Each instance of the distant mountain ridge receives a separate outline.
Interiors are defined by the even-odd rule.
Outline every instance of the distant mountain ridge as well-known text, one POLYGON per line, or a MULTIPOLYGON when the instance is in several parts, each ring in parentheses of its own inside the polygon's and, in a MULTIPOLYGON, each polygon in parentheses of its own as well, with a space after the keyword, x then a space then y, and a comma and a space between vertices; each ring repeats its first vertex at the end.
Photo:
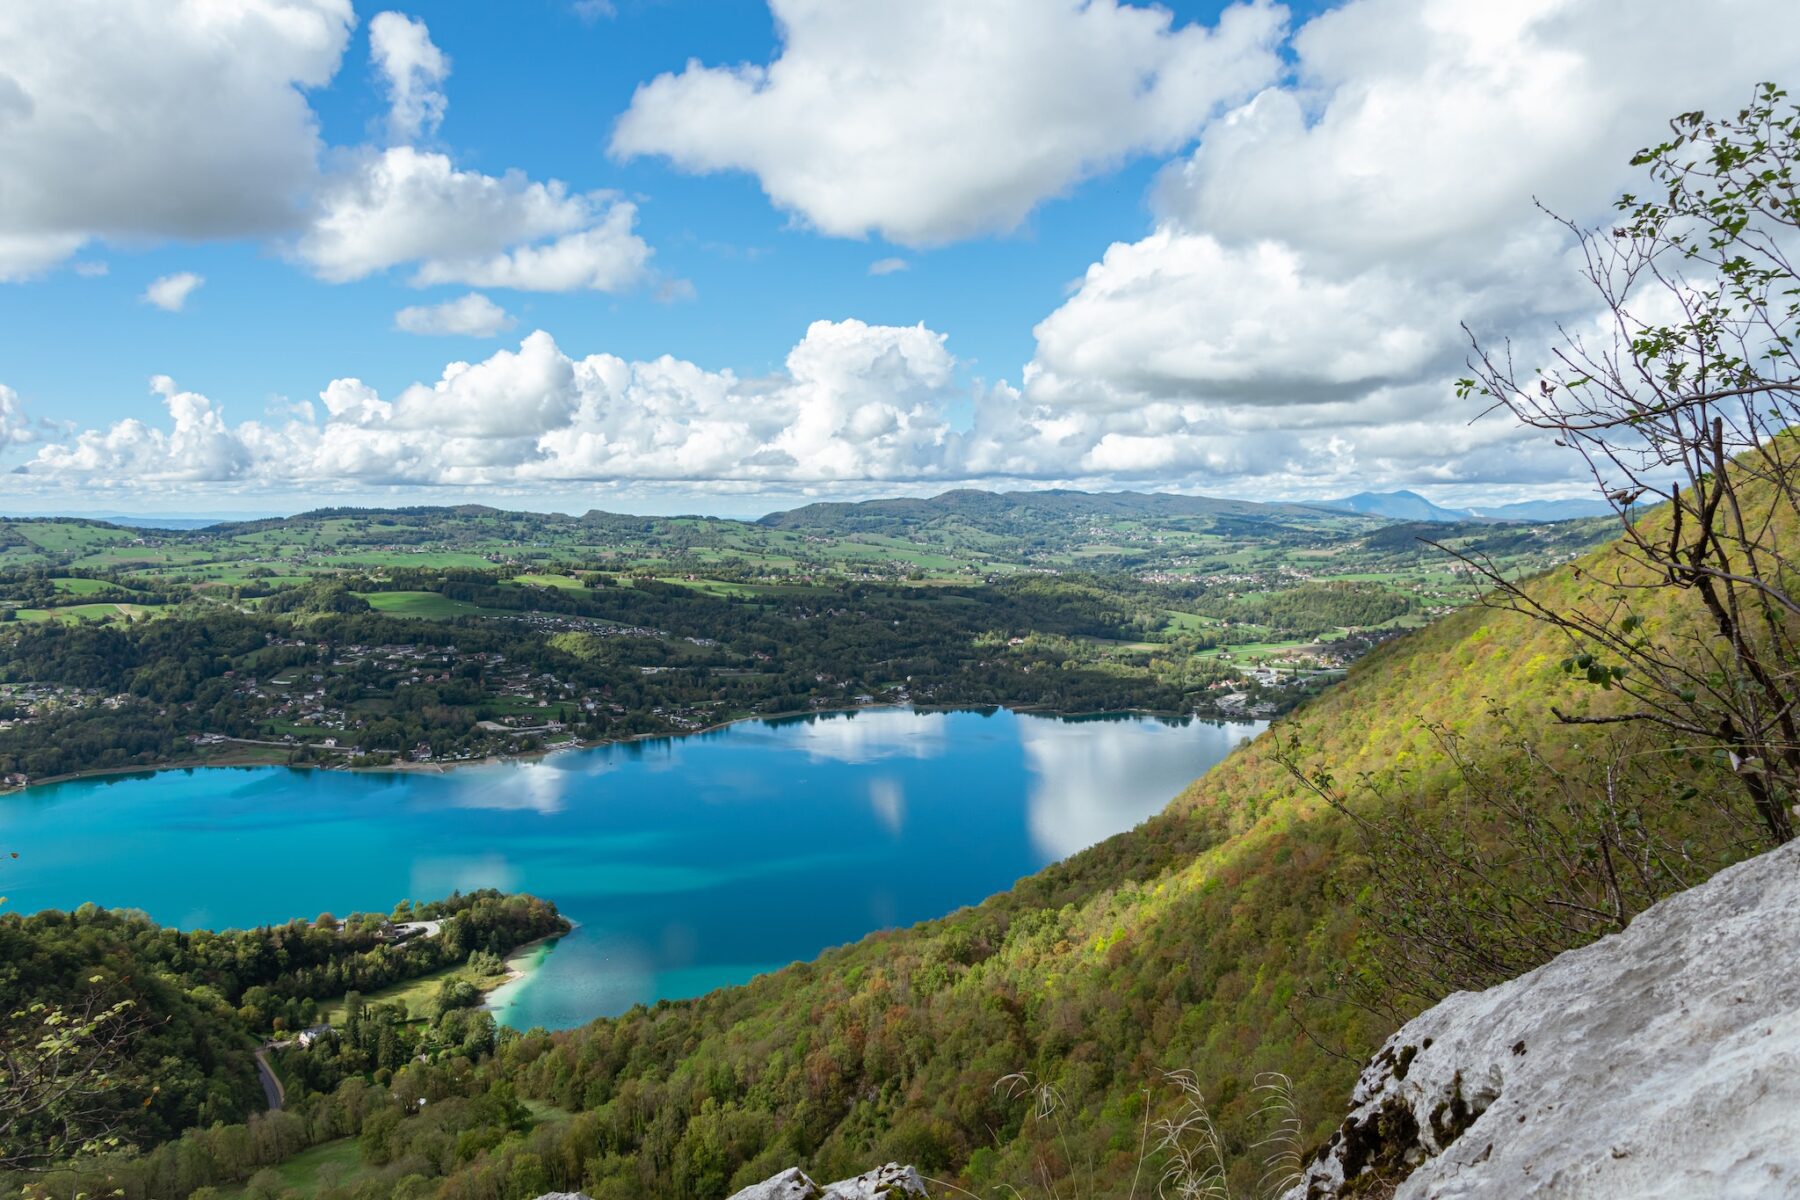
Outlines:
POLYGON ((993 492, 977 489, 957 489, 933 496, 816 503, 763 516, 755 523, 777 529, 827 529, 837 532, 873 532, 896 526, 911 526, 958 518, 977 522, 1024 518, 1229 518, 1276 523, 1287 521, 1317 521, 1320 514, 1318 505, 1279 502, 1269 503, 1167 493, 1114 492, 1092 493, 1065 489, 1013 492, 993 492))
POLYGON ((1440 507, 1414 492, 1402 490, 1387 493, 1365 492, 1336 499, 1316 502, 1314 507, 1410 522, 1456 523, 1472 520, 1472 513, 1440 507))
POLYGON ((1086 492, 1072 489, 1002 492, 963 487, 928 497, 897 497, 852 501, 825 501, 773 512, 756 519, 634 515, 595 509, 580 515, 529 510, 517 512, 480 504, 372 506, 329 506, 286 515, 250 516, 223 514, 214 516, 99 514, 30 514, 6 519, 70 520, 126 528, 229 532, 340 518, 427 518, 432 517, 529 519, 559 525, 624 523, 638 528, 678 520, 709 520, 833 534, 874 533, 956 520, 978 526, 1047 519, 1150 519, 1208 518, 1255 524, 1315 524, 1324 512, 1408 523, 1548 522, 1607 515, 1613 510, 1601 500, 1570 498, 1459 508, 1442 507, 1411 491, 1369 492, 1323 501, 1266 502, 1160 492, 1086 492))
POLYGON ((1603 500, 1579 498, 1563 498, 1552 500, 1518 502, 1496 506, 1487 506, 1471 511, 1477 516, 1503 520, 1532 521, 1553 521, 1612 515, 1614 510, 1603 500))
POLYGON ((191 531, 248 519, 228 516, 205 517, 87 513, 47 513, 0 517, 7 520, 71 521, 104 526, 179 531, 191 531))
POLYGON ((1608 515, 1612 510, 1605 502, 1597 499, 1573 498, 1520 502, 1466 509, 1442 507, 1411 491, 1399 490, 1391 492, 1363 492, 1337 499, 1315 502, 1314 507, 1412 522, 1449 523, 1486 522, 1538 522, 1568 520, 1608 515))

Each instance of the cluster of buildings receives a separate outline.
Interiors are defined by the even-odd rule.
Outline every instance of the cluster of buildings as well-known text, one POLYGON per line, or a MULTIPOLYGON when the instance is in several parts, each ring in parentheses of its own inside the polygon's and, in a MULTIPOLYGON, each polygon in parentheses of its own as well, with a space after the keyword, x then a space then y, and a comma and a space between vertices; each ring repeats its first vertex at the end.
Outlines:
POLYGON ((135 700, 128 694, 108 694, 100 690, 55 683, 22 683, 18 684, 0 684, 0 715, 0 725, 0 731, 11 729, 55 712, 94 707, 114 710, 135 700))
POLYGON ((662 631, 647 627, 620 624, 602 619, 533 610, 524 610, 517 613, 495 618, 513 621, 534 629, 553 632, 581 632, 603 637, 648 638, 663 638, 667 635, 662 631))
MULTIPOLYGON (((252 703, 255 720, 281 719, 293 725, 345 733, 366 728, 381 715, 333 705, 327 692, 333 675, 354 673, 364 682, 372 669, 397 693, 405 688, 450 683, 464 664, 479 666, 483 696, 506 703, 511 710, 474 723, 469 732, 507 737, 503 745, 477 745, 436 751, 424 741, 402 755, 415 763, 466 761, 500 750, 518 750, 520 736, 547 736, 554 738, 571 733, 576 719, 560 717, 569 708, 589 722, 625 716, 628 708, 549 671, 535 671, 526 664, 511 663, 499 652, 461 652, 454 647, 429 644, 347 644, 329 647, 314 642, 314 649, 329 653, 329 668, 322 662, 279 670, 264 679, 238 678, 233 694, 252 703)), ((704 701, 697 704, 654 708, 649 714, 673 730, 692 730, 716 723, 722 701, 704 701)), ((364 754, 364 748, 336 735, 315 740, 288 733, 278 739, 285 744, 307 744, 352 755, 364 754)), ((594 622, 602 632, 623 636, 663 636, 656 631, 594 622)), ((308 649, 306 640, 270 636, 269 644, 308 649)), ((228 739, 202 734, 189 739, 198 745, 208 745, 228 739)), ((711 644, 711 639, 689 639, 697 644, 711 644)))

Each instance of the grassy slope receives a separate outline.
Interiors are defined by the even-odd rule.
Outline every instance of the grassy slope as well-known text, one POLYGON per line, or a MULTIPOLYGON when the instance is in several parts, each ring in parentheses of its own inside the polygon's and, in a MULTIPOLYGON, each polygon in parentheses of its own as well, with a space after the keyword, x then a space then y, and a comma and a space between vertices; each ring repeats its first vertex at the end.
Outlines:
MULTIPOLYGON (((1259 1070, 1283 1070, 1295 1079, 1307 1131, 1320 1136, 1335 1123, 1361 1060, 1389 1030, 1383 1020, 1344 1005, 1312 1001, 1352 941, 1355 928, 1340 889, 1357 846, 1343 819, 1304 793, 1272 758, 1268 734, 1212 771, 1155 818, 948 919, 873 937, 737 988, 623 1018, 519 1048, 510 1067, 530 1095, 620 1118, 654 1104, 684 1126, 707 1098, 743 1116, 745 1153, 731 1173, 739 1184, 797 1160, 829 1177, 894 1157, 953 1172, 979 1188, 1004 1180, 1029 1183, 1038 1156, 1061 1157, 992 1087, 1000 1075, 1026 1069, 1057 1085, 1080 1114, 1070 1153, 1123 1190, 1137 1147, 1143 1085, 1165 1069, 1194 1068, 1230 1142, 1241 1150, 1250 1139, 1251 1080, 1259 1070)), ((1372 654, 1341 684, 1286 722, 1340 778, 1401 772, 1428 797, 1453 799, 1455 786, 1418 721, 1422 713, 1480 737, 1490 699, 1503 699, 1521 714, 1542 714, 1553 697, 1579 711, 1601 695, 1563 682, 1561 635, 1507 612, 1468 609, 1372 654)), ((703 1116, 673 1149, 656 1132, 624 1147, 645 1156, 644 1171, 666 1171, 702 1134, 703 1116)), ((1567 567, 1535 585, 1567 600, 1580 585, 1567 567)))
MULTIPOLYGON (((316 1196, 324 1181, 333 1181, 342 1186, 352 1186, 372 1172, 363 1165, 357 1139, 350 1137, 327 1142, 298 1153, 270 1171, 283 1190, 290 1189, 309 1200, 316 1196)), ((219 1189, 216 1200, 241 1200, 249 1191, 247 1184, 219 1189)))
MULTIPOLYGON (((433 1015, 433 1003, 441 984, 452 979, 464 979, 482 992, 495 990, 511 978, 507 973, 479 974, 465 963, 459 963, 440 970, 362 994, 365 1003, 404 1003, 411 1021, 429 1020, 433 1015)), ((319 1018, 322 1024, 341 1025, 345 1009, 344 998, 339 998, 324 1009, 319 1018)))

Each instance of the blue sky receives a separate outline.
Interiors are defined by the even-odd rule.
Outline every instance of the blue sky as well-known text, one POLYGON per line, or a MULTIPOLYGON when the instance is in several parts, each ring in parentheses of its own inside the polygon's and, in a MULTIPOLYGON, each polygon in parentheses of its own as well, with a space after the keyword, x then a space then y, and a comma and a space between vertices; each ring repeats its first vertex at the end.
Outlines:
MULTIPOLYGON (((441 139, 462 166, 495 174, 515 167, 532 176, 641 196, 640 229, 663 270, 695 283, 695 300, 660 304, 648 294, 537 293, 509 305, 525 326, 544 326, 579 351, 604 349, 629 357, 675 356, 756 375, 774 370, 809 322, 820 317, 856 317, 877 324, 924 324, 950 334, 955 352, 973 374, 1013 377, 1032 354, 1031 330, 1110 242, 1147 229, 1146 191, 1162 160, 1146 156, 1045 203, 1018 232, 913 253, 874 236, 862 240, 817 237, 768 204, 753 178, 738 174, 694 176, 653 158, 619 162, 606 155, 607 135, 639 84, 694 58, 713 65, 768 61, 777 49, 775 22, 761 0, 623 0, 613 16, 584 20, 563 0, 528 0, 502 5, 439 1, 408 6, 454 63, 441 139), (897 255, 910 260, 908 271, 871 278, 869 264, 897 255)), ((90 280, 64 271, 24 288, 0 289, 0 321, 9 331, 5 382, 42 400, 46 410, 99 419, 140 414, 151 402, 144 380, 161 372, 243 410, 275 395, 310 396, 332 375, 353 374, 392 389, 436 375, 446 359, 471 349, 467 340, 409 337, 391 329, 396 308, 454 297, 469 289, 452 285, 417 290, 393 274, 345 287, 309 279, 256 242, 203 243, 102 251, 110 275, 90 280), (164 313, 138 300, 151 279, 191 269, 208 280, 181 314, 164 313), (26 352, 103 322, 109 350, 93 357, 26 352)), ((369 69, 366 23, 349 45, 335 81, 310 96, 328 145, 356 145, 377 131, 388 106, 369 69)), ((1168 5, 1180 21, 1215 21, 1218 4, 1168 5)))
MULTIPOLYGON (((314 502, 442 502, 754 512, 808 496, 928 492, 955 485, 1172 488, 1265 498, 1409 485, 1449 501, 1573 493, 1573 465, 1506 427, 1471 425, 1450 399, 1465 320, 1532 347, 1588 302, 1567 285, 1563 250, 1530 205, 1538 195, 1585 219, 1631 178, 1623 161, 1675 109, 1725 100, 1800 60, 1788 34, 1622 56, 1663 7, 1538 0, 1507 16, 1434 0, 1353 0, 1341 6, 1128 5, 1109 0, 921 0, 920 5, 784 0, 785 33, 767 4, 750 0, 358 4, 345 0, 235 0, 225 33, 194 18, 189 0, 32 0, 0 19, 0 155, 42 167, 36 189, 0 190, 0 506, 13 511, 281 511, 314 502), (379 166, 430 159, 469 184, 328 257, 312 243, 379 166), (511 196, 561 180, 581 211, 480 243, 482 220, 384 258, 393 230, 455 225, 479 181, 511 196), (581 286, 473 264, 597 228, 612 212, 611 245, 648 258, 581 286), (477 335, 404 332, 396 314, 470 296, 508 320, 477 335), (400 46, 449 60, 410 76, 371 47, 381 20, 400 46), (442 111, 397 131, 399 78, 442 111), (202 276, 179 306, 145 299, 153 280, 202 276), (733 83, 715 69, 778 64, 761 82, 733 83), (361 381, 355 403, 321 399, 335 381, 361 381), (294 184, 256 197, 259 177, 286 169, 294 184), (224 147, 217 160, 187 161, 193 143, 224 147), (451 385, 447 365, 492 362, 451 385), (108 50, 140 60, 109 77, 108 50)), ((1728 0, 1746 26, 1768 4, 1728 0)))

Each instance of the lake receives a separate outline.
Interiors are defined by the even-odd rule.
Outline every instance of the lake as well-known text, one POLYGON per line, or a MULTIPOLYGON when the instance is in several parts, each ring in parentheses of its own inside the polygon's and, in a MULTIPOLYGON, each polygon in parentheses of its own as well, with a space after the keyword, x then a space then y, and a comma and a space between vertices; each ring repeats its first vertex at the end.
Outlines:
POLYGON ((551 898, 579 927, 547 950, 537 971, 493 997, 501 1020, 516 1026, 568 1027, 645 1002, 703 994, 881 929, 941 916, 1150 816, 1264 723, 1214 723, 1133 717, 1062 719, 997 710, 943 712, 890 708, 736 724, 704 734, 561 752, 534 761, 479 764, 441 773, 354 773, 269 767, 192 769, 69 781, 0 800, 0 851, 21 855, 0 869, 9 910, 70 909, 84 902, 141 909, 160 922, 187 928, 249 927, 327 912, 386 911, 403 897, 422 900, 489 885, 551 898))

